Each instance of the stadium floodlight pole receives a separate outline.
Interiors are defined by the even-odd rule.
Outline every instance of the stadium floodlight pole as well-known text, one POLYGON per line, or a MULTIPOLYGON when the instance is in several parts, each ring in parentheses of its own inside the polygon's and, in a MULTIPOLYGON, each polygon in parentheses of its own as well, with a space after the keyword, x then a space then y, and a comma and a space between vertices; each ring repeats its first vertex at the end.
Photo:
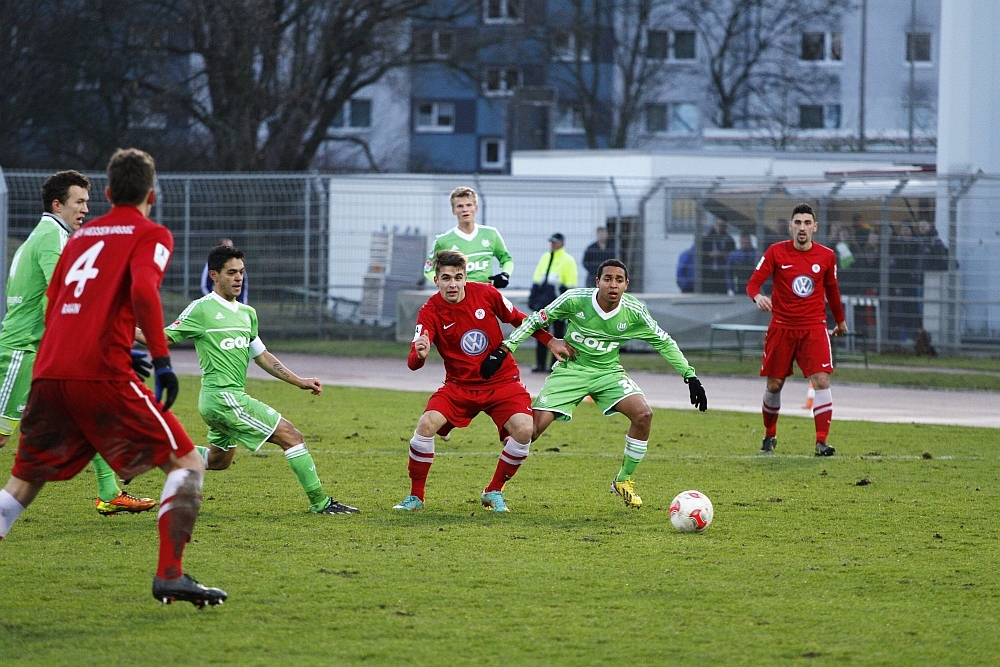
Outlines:
POLYGON ((859 132, 858 149, 861 153, 866 151, 866 141, 865 136, 866 130, 865 125, 866 71, 866 53, 867 31, 867 0, 862 0, 861 7, 860 63, 859 100, 859 115, 858 128, 859 132))

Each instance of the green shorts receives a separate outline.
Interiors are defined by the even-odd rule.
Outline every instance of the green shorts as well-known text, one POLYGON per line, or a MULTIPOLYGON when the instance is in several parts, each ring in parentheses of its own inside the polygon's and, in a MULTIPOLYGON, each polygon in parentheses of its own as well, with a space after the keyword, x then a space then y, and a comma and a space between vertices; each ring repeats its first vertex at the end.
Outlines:
POLYGON ((240 391, 230 390, 203 390, 199 396, 199 412, 209 428, 208 439, 209 445, 226 450, 242 445, 252 451, 257 451, 273 433, 280 422, 281 416, 276 410, 240 391))
POLYGON ((532 405, 533 408, 558 413, 557 421, 569 421, 572 417, 572 411, 589 394, 606 416, 616 412, 615 407, 621 400, 634 394, 643 394, 642 390, 631 380, 623 369, 611 371, 603 370, 586 370, 570 368, 557 363, 532 405))
POLYGON ((33 366, 36 356, 35 352, 11 349, 0 347, 0 375, 3 379, 0 383, 0 435, 9 436, 21 419, 31 387, 33 366))

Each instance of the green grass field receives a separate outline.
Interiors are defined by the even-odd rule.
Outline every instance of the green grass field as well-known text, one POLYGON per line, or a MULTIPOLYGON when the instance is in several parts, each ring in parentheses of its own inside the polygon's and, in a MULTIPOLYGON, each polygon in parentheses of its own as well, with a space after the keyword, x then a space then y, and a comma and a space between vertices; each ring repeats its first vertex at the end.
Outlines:
MULTIPOLYGON (((1000 650, 1000 549, 998 434, 982 429, 835 421, 830 442, 839 449, 836 458, 812 457, 812 421, 782 416, 777 456, 760 457, 760 416, 734 413, 656 410, 648 454, 635 476, 646 506, 630 512, 607 490, 623 450, 624 418, 602 418, 592 404, 583 404, 572 423, 552 425, 506 492, 513 513, 495 516, 479 507, 478 494, 491 475, 500 449, 492 423, 483 417, 438 446, 424 512, 400 515, 389 508, 408 493, 407 444, 427 395, 331 387, 315 398, 277 382, 250 382, 250 392, 278 408, 303 431, 331 495, 363 509, 358 516, 313 516, 279 449, 268 445, 256 455, 240 450, 231 469, 207 475, 202 513, 184 564, 194 576, 231 594, 225 606, 200 611, 188 604, 158 605, 149 594, 156 555, 155 515, 99 517, 93 509, 94 481, 89 471, 66 483, 49 485, 0 545, 0 665, 342 665, 762 665, 781 664, 950 665, 995 664, 1000 650), (715 522, 704 534, 677 534, 669 523, 668 506, 674 494, 694 487, 714 500, 715 522)), ((196 380, 184 378, 177 412, 199 443, 205 430, 196 413, 196 380)), ((132 482, 131 492, 158 496, 164 476, 155 471, 132 482)), ((0 449, 0 473, 8 472, 14 452, 0 449)))

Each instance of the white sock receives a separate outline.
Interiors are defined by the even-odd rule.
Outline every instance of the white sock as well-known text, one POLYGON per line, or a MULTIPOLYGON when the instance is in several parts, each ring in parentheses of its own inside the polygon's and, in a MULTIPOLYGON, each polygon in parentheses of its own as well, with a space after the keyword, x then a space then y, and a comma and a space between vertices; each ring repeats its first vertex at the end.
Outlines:
POLYGON ((420 435, 415 431, 410 443, 410 447, 409 454, 410 458, 416 461, 426 463, 433 463, 435 443, 433 436, 426 437, 420 435))
POLYGON ((158 518, 162 516, 173 508, 173 502, 179 491, 190 475, 194 476, 193 480, 196 488, 196 495, 199 499, 198 502, 200 506, 200 493, 203 484, 204 476, 202 472, 183 468, 175 470, 168 474, 164 486, 161 496, 158 518))
POLYGON ((648 441, 642 441, 626 436, 626 443, 624 453, 631 458, 637 460, 642 460, 648 448, 648 441))
POLYGON ((509 437, 501 453, 500 458, 507 463, 516 466, 520 466, 529 454, 530 443, 524 444, 517 442, 513 437, 509 437))
POLYGON ((308 454, 307 448, 304 442, 303 442, 284 451, 284 454, 288 460, 302 456, 308 454))
POLYGON ((813 413, 814 416, 826 411, 832 410, 832 390, 829 388, 826 389, 816 390, 814 402, 813 413))
POLYGON ((780 409, 781 403, 781 392, 772 392, 765 390, 763 400, 763 405, 774 410, 780 409))
POLYGON ((0 539, 6 536, 13 524, 25 509, 12 495, 5 490, 0 489, 0 539))

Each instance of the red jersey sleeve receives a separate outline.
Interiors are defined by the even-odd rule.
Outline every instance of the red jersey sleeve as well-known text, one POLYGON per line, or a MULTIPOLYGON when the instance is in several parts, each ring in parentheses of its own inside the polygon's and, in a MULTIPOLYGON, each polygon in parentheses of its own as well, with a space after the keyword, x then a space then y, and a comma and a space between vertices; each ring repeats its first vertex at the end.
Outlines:
POLYGON ((173 247, 173 237, 167 228, 158 225, 151 228, 136 245, 130 260, 131 288, 131 300, 137 324, 145 334, 151 357, 155 359, 169 354, 164 330, 162 305, 159 293, 160 285, 170 260, 173 247))
POLYGON ((831 261, 825 273, 824 280, 824 285, 826 297, 829 306, 834 317, 835 323, 839 324, 845 321, 846 318, 839 290, 836 261, 836 256, 831 253, 831 261))
MULTIPOLYGON (((497 291, 494 287, 492 291, 494 296, 495 308, 498 319, 503 322, 518 328, 528 316, 517 308, 505 297, 497 291)), ((546 330, 540 329, 531 335, 541 344, 546 346, 555 337, 546 330)))
POLYGON ((425 359, 420 359, 417 355, 414 344, 421 335, 427 335, 433 345, 435 336, 435 328, 434 323, 435 319, 430 301, 419 309, 414 336, 412 340, 407 362, 408 368, 415 371, 423 367, 425 363, 425 359))
POLYGON ((753 301, 757 295, 761 293, 761 289, 764 283, 772 274, 774 269, 773 244, 765 252, 757 264, 746 286, 746 292, 753 301))

